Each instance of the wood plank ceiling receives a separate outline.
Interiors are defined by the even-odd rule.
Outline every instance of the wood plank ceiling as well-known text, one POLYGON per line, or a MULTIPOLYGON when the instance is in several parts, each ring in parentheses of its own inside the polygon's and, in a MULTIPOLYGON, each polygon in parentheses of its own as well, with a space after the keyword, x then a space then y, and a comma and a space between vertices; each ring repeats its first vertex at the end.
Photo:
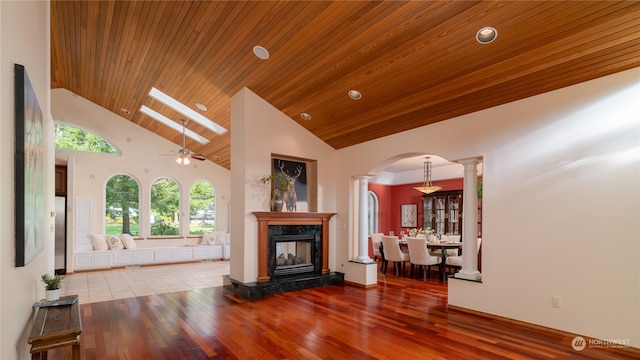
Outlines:
MULTIPOLYGON (((65 88, 179 145, 182 135, 138 111, 145 104, 179 123, 183 116, 147 96, 153 86, 195 109, 196 102, 208 107, 202 114, 230 130, 230 98, 245 86, 337 150, 345 147, 640 66, 640 2, 634 1, 370 1, 51 1, 51 44, 52 88, 65 88), (498 29, 497 40, 485 46, 475 40, 476 32, 485 25, 498 29), (267 60, 258 59, 252 52, 254 45, 264 46, 272 56, 267 60), (346 94, 351 88, 362 92, 362 99, 354 102, 346 94), (300 117, 302 111, 313 116, 309 122, 300 117)), ((220 136, 193 122, 187 127, 211 140, 205 146, 187 138, 187 147, 230 169, 230 132, 220 136)))

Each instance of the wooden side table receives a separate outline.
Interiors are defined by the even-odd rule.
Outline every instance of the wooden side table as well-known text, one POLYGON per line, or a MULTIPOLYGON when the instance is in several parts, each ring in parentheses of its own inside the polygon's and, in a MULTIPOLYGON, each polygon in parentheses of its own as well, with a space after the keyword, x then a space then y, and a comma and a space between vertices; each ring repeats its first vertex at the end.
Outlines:
POLYGON ((72 358, 75 360, 80 360, 80 336, 82 329, 78 299, 77 295, 71 295, 60 299, 59 301, 51 302, 42 301, 33 305, 38 310, 28 340, 31 347, 32 360, 39 359, 47 359, 47 351, 57 348, 67 346, 72 346, 72 358))

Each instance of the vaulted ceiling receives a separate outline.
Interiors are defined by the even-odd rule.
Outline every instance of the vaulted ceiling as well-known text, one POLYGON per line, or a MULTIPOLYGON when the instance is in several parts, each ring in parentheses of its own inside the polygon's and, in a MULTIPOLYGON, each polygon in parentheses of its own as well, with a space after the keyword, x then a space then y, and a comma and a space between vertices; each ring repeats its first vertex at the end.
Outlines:
MULTIPOLYGON (((182 135, 139 111, 143 104, 156 110, 178 123, 185 117, 148 96, 153 86, 194 109, 196 103, 205 104, 207 111, 197 111, 230 130, 230 98, 245 86, 336 149, 345 147, 640 66, 640 1, 627 1, 239 1, 51 1, 51 88, 65 88, 107 109, 181 146, 182 135), (474 36, 484 26, 496 27, 499 36, 491 44, 479 44, 474 36), (271 55, 267 60, 258 59, 251 50, 257 45, 265 47, 271 55), (352 88, 361 92, 363 98, 354 101, 346 95, 352 88), (301 119, 302 112, 311 114, 312 120, 301 119)), ((230 132, 219 135, 191 121, 189 128, 211 140, 206 146, 188 138, 186 147, 230 169, 230 132)))

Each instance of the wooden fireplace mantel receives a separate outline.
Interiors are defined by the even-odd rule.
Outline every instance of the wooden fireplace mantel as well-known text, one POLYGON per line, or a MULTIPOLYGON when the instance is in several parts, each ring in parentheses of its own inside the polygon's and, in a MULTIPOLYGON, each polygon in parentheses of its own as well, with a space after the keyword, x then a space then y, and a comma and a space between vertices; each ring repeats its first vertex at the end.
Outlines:
POLYGON ((298 212, 273 212, 252 212, 258 220, 258 282, 267 282, 271 280, 268 274, 268 261, 269 225, 322 225, 322 274, 325 275, 330 273, 328 266, 329 228, 329 221, 336 213, 298 212))

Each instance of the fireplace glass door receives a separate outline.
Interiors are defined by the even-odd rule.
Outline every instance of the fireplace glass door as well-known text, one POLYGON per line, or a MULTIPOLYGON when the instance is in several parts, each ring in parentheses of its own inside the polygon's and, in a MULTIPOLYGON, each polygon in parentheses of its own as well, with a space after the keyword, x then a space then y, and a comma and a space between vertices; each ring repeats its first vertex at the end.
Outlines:
POLYGON ((277 236, 275 240, 275 263, 274 276, 279 276, 305 273, 314 271, 313 257, 314 239, 314 235, 298 235, 294 236, 288 235, 283 236, 277 236))

